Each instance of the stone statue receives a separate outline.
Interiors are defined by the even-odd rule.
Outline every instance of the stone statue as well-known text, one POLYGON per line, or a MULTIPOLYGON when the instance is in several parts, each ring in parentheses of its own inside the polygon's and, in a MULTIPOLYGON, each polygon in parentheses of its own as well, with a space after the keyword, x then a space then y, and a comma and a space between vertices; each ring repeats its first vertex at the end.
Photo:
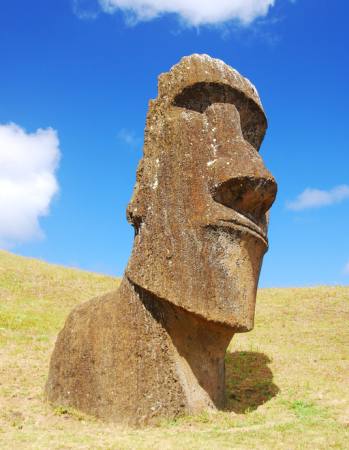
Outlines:
POLYGON ((258 153, 267 127, 267 122, 257 91, 249 81, 221 61, 205 55, 193 55, 184 58, 167 73, 160 75, 157 99, 150 101, 145 133, 144 154, 137 171, 137 182, 126 215, 135 228, 134 248, 119 289, 104 296, 85 303, 73 310, 58 337, 51 360, 46 395, 51 404, 73 407, 106 420, 131 424, 147 424, 161 417, 172 418, 184 413, 193 413, 224 407, 225 391, 224 358, 227 347, 234 334, 249 331, 253 326, 257 285, 263 256, 268 246, 267 234, 268 212, 275 198, 277 185, 258 153))

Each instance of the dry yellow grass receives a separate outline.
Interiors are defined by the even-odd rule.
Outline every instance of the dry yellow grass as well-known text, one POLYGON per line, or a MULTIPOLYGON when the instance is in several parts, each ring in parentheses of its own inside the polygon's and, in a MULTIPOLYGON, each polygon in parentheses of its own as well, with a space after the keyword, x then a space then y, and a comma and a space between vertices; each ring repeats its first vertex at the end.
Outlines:
POLYGON ((226 411, 192 417, 184 417, 172 422, 164 422, 155 427, 136 430, 103 423, 64 408, 53 410, 43 402, 42 393, 47 374, 49 358, 57 333, 73 306, 94 296, 115 288, 119 281, 110 277, 51 265, 0 251, 0 449, 282 449, 349 449, 349 363, 348 359, 349 329, 349 287, 324 287, 293 289, 262 289, 258 295, 255 330, 250 333, 236 336, 232 342, 227 357, 227 392, 229 400, 226 411))

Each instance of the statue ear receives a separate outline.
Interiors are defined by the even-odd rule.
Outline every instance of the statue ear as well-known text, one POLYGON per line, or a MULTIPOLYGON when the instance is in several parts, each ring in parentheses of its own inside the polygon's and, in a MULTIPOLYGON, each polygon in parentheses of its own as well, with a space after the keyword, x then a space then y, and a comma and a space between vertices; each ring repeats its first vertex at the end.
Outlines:
POLYGON ((139 163, 137 169, 136 178, 136 182, 134 188, 132 197, 127 207, 126 214, 127 219, 129 223, 131 223, 135 230, 135 235, 137 235, 141 226, 145 219, 146 209, 146 198, 145 191, 143 183, 144 162, 142 157, 139 163))

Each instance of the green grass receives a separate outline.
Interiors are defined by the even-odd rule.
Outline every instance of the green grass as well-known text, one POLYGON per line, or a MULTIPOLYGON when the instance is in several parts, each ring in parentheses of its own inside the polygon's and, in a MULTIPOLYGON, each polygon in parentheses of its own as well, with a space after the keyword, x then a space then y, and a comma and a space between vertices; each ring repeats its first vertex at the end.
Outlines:
POLYGON ((49 360, 56 336, 71 309, 78 303, 118 287, 118 280, 105 276, 52 265, 0 251, 0 449, 223 449, 349 449, 349 363, 348 359, 349 329, 349 287, 320 287, 297 289, 263 289, 258 292, 255 330, 249 333, 235 336, 226 355, 227 396, 228 400, 226 411, 182 417, 171 421, 162 421, 156 426, 138 430, 102 423, 73 409, 61 408, 51 409, 43 400, 43 389, 46 379, 49 360))

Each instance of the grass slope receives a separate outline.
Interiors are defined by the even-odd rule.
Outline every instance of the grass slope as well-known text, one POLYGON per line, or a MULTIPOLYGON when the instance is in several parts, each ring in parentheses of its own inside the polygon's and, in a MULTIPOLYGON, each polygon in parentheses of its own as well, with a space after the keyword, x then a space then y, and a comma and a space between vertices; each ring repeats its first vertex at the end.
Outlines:
POLYGON ((69 312, 76 304, 117 287, 118 279, 52 265, 0 251, 0 448, 5 449, 252 449, 349 449, 349 370, 348 351, 349 287, 325 287, 294 289, 264 289, 259 291, 257 305, 255 330, 247 334, 234 336, 226 357, 228 406, 226 411, 192 417, 184 417, 172 422, 164 422, 155 427, 136 430, 102 423, 79 413, 61 408, 53 410, 43 402, 42 394, 47 374, 49 359, 56 336, 69 312))

